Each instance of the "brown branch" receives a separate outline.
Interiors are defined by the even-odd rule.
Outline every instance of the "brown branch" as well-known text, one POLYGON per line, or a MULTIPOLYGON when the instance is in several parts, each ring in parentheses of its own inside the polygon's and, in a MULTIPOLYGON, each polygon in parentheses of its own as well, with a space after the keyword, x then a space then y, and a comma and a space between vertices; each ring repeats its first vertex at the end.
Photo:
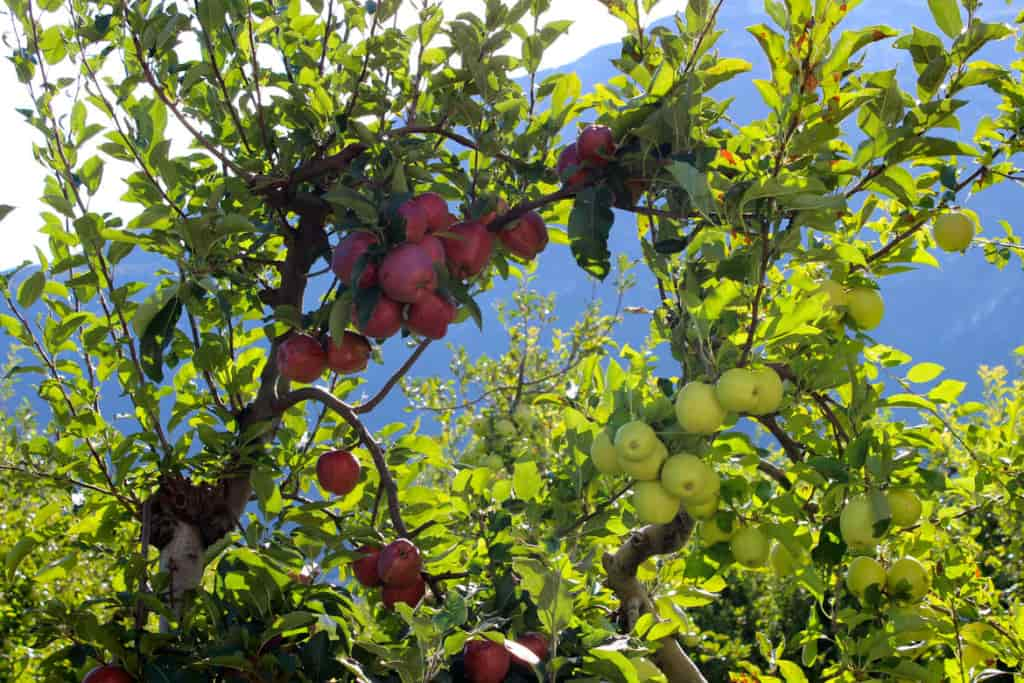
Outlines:
POLYGON ((383 401, 390 392, 407 373, 426 350, 430 344, 432 340, 426 339, 421 341, 414 351, 407 359, 391 376, 377 393, 369 400, 357 406, 353 407, 353 411, 357 414, 363 414, 371 411, 383 401))
MULTIPOLYGON (((678 551, 688 542, 694 527, 694 520, 684 511, 680 511, 670 523, 662 525, 649 525, 631 533, 620 548, 614 553, 606 553, 602 559, 607 577, 607 586, 615 592, 621 603, 620 613, 623 617, 622 629, 627 632, 631 631, 639 617, 646 613, 657 614, 653 601, 645 588, 636 575, 639 566, 649 558, 678 551)), ((670 683, 706 683, 706 679, 680 646, 673 634, 659 640, 660 647, 653 657, 657 665, 665 674, 670 683)))
POLYGON ((747 332, 747 339, 742 350, 738 364, 739 367, 744 367, 747 363, 754 344, 755 335, 759 322, 759 309, 766 286, 766 279, 770 256, 770 235, 767 221, 763 221, 761 231, 762 253, 760 263, 758 285, 753 299, 751 317, 747 332))
POLYGON ((767 460, 761 459, 758 464, 758 469, 772 478, 783 488, 787 490, 792 489, 792 482, 790 482, 784 470, 767 460))
POLYGON ((708 33, 715 22, 718 13, 725 0, 719 0, 714 8, 707 21, 702 28, 694 45, 693 51, 682 72, 682 75, 689 74, 696 64, 699 54, 699 50, 708 33))
POLYGON ((331 26, 333 19, 334 0, 329 0, 327 17, 322 38, 322 44, 321 53, 318 62, 318 72, 321 77, 324 73, 324 64, 328 48, 331 26))
POLYGON ((139 597, 135 606, 135 630, 140 633, 145 626, 147 612, 144 601, 140 597, 146 592, 148 578, 149 548, 150 542, 152 510, 152 499, 147 499, 141 507, 140 553, 141 561, 138 588, 139 597))
POLYGON ((312 400, 327 406, 345 420, 356 433, 361 443, 370 453, 377 470, 386 495, 391 523, 400 537, 407 537, 408 532, 401 515, 397 486, 388 467, 383 447, 368 430, 353 408, 321 387, 310 386, 295 390, 274 402, 274 411, 279 414, 291 407, 305 401, 312 400))
POLYGON ((609 508, 613 504, 632 489, 632 482, 621 489, 604 502, 595 507, 593 511, 579 518, 569 526, 558 531, 555 535, 557 537, 562 537, 572 532, 581 527, 586 523, 609 508))
MULTIPOLYGON (((470 138, 457 133, 439 125, 411 125, 391 130, 385 133, 385 137, 421 134, 429 134, 441 136, 475 151, 485 153, 477 142, 470 138)), ((499 152, 487 155, 513 165, 523 166, 528 165, 524 161, 499 152)))
POLYGON ((802 462, 804 458, 804 447, 795 441, 783 430, 773 416, 760 416, 755 419, 761 424, 775 437, 783 448, 789 458, 794 462, 802 462))
POLYGON ((825 396, 816 392, 810 392, 810 395, 831 425, 837 441, 841 438, 844 443, 849 443, 849 438, 848 434, 829 404, 825 396))
POLYGON ((223 95, 225 105, 239 133, 240 138, 247 151, 251 154, 253 150, 245 134, 244 128, 239 116, 232 103, 231 97, 216 60, 216 55, 214 46, 207 30, 202 23, 199 4, 198 0, 194 0, 194 5, 196 16, 200 26, 200 35, 208 53, 214 76, 223 95))

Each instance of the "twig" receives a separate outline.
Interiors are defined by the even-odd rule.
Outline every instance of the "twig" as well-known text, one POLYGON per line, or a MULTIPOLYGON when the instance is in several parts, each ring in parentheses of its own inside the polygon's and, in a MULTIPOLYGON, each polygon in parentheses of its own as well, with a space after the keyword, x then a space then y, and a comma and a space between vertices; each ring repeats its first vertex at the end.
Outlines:
POLYGON ((694 67, 698 58, 701 46, 711 28, 714 24, 718 13, 725 0, 719 0, 701 30, 694 45, 694 49, 681 74, 685 75, 690 73, 694 67))
POLYGON ((371 411, 383 401, 394 387, 408 372, 431 343, 431 340, 426 339, 421 341, 414 351, 407 359, 391 376, 377 393, 369 400, 357 406, 353 407, 353 411, 357 414, 363 414, 371 411))
POLYGON ((767 221, 762 221, 761 234, 762 254, 760 263, 758 285, 753 299, 751 317, 747 333, 747 339, 741 353, 738 366, 742 367, 746 365, 753 347, 756 332, 759 322, 759 308, 766 286, 766 279, 770 256, 770 235, 767 221))
POLYGON ((784 431, 773 417, 769 416, 760 416, 755 419, 761 424, 777 439, 789 458, 794 462, 802 462, 804 458, 804 453, 805 447, 795 441, 784 431))
MULTIPOLYGON (((151 516, 152 498, 150 497, 142 504, 141 515, 140 548, 141 563, 138 590, 139 596, 135 608, 135 632, 141 632, 145 625, 147 612, 144 601, 140 597, 147 590, 150 535, 151 531, 151 516)), ((135 641, 140 642, 138 635, 135 641)))
POLYGON ((597 506, 592 512, 579 518, 569 526, 556 532, 555 537, 563 537, 581 527, 595 517, 602 513, 632 489, 632 484, 628 484, 618 491, 605 501, 597 506))

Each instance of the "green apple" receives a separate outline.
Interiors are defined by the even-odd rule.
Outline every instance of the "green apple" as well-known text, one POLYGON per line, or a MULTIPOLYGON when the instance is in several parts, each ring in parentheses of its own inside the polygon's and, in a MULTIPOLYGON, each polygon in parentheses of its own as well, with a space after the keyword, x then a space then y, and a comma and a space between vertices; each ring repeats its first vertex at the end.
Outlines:
POLYGON ((919 602, 927 593, 930 587, 930 578, 927 571, 920 561, 913 557, 905 557, 892 564, 887 572, 886 585, 889 593, 895 597, 910 602, 919 602))
POLYGON ((858 329, 869 330, 876 328, 882 321, 884 314, 884 302, 878 291, 870 288, 862 287, 856 287, 849 292, 848 299, 848 313, 854 324, 858 329))
POLYGON ((769 557, 770 551, 769 538, 759 529, 755 527, 743 527, 735 532, 730 540, 730 546, 734 559, 742 565, 751 568, 764 566, 769 557))
POLYGON ((826 279, 821 282, 817 293, 828 295, 828 306, 831 308, 845 307, 848 302, 848 296, 846 291, 842 284, 830 279, 826 279))
POLYGON ((616 475, 621 473, 621 468, 619 467, 617 453, 607 429, 603 429, 593 438, 590 454, 591 459, 596 469, 601 473, 609 475, 616 475))
POLYGON ((739 413, 749 413, 758 406, 757 386, 752 372, 745 368, 733 368, 723 373, 716 384, 715 394, 721 407, 728 411, 739 413))
POLYGON ((701 537, 705 545, 709 547, 718 543, 727 542, 731 539, 734 531, 730 523, 730 529, 724 529, 720 526, 716 517, 708 520, 701 523, 701 537))
POLYGON ((614 446, 620 458, 632 461, 641 461, 654 452, 660 442, 654 430, 645 422, 641 420, 634 420, 624 424, 616 431, 614 439, 614 446))
POLYGON ((718 403, 713 386, 700 382, 690 382, 682 388, 676 398, 675 405, 675 413, 680 425, 685 432, 693 434, 711 434, 719 430, 727 411, 718 403))
POLYGON ((785 578, 793 576, 796 572, 799 566, 796 559, 786 546, 781 543, 777 542, 772 545, 769 558, 770 564, 777 576, 781 578, 785 578))
POLYGON ((853 559, 849 566, 846 578, 846 584, 848 588, 857 598, 862 600, 869 586, 876 585, 881 589, 886 585, 886 572, 883 566, 875 559, 867 556, 858 556, 853 559))
POLYGON ((893 526, 904 528, 912 526, 917 523, 920 518, 922 510, 922 504, 919 498, 911 491, 904 489, 893 489, 888 492, 887 497, 892 519, 893 526))
POLYGON ((708 464, 696 456, 688 453, 682 453, 670 457, 665 463, 662 469, 661 478, 662 485, 671 493, 687 503, 697 505, 708 502, 717 497, 720 489, 720 480, 716 471, 708 464))
POLYGON ((960 212, 950 212, 939 216, 935 221, 933 227, 933 237, 940 248, 948 252, 963 252, 969 247, 974 236, 975 229, 974 224, 968 216, 960 212))
POLYGON ((750 371, 754 379, 757 398, 756 405, 748 412, 754 415, 766 415, 776 412, 781 405, 784 392, 783 381, 772 367, 761 367, 750 371))
POLYGON ((680 500, 669 493, 656 481, 642 481, 636 483, 634 487, 633 504, 637 516, 642 522, 650 524, 666 524, 672 521, 678 512, 681 504, 680 500))
POLYGON ((706 520, 711 518, 717 512, 720 502, 720 498, 716 495, 710 500, 706 502, 698 504, 691 503, 686 505, 686 512, 693 518, 699 520, 706 520))
POLYGON ((671 417, 674 413, 674 406, 671 399, 663 395, 658 395, 654 400, 644 405, 642 409, 643 417, 649 422, 657 422, 671 417))
POLYGON ((492 454, 485 457, 483 461, 483 465, 494 471, 498 471, 504 469, 504 460, 499 454, 492 454))
POLYGON ((501 418, 495 422, 495 430, 499 435, 508 437, 515 435, 517 430, 514 422, 507 418, 501 418))
POLYGON ((850 500, 843 509, 840 515, 840 533, 845 543, 852 549, 857 551, 873 550, 881 536, 874 536, 874 513, 869 499, 865 496, 859 496, 850 500))
POLYGON ((667 448, 658 440, 653 452, 644 459, 639 461, 626 460, 619 455, 617 461, 620 470, 637 481, 652 481, 658 479, 662 465, 668 456, 667 448))
POLYGON ((471 429, 474 434, 481 436, 485 436, 489 433, 491 428, 490 419, 486 417, 482 417, 473 421, 471 425, 471 429))

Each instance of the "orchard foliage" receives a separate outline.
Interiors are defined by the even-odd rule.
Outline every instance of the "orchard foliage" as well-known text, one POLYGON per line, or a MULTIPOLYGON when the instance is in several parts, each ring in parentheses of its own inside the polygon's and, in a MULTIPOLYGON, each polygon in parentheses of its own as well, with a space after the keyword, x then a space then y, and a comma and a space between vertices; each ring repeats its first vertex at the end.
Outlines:
POLYGON ((33 104, 23 112, 47 175, 41 227, 5 207, 5 226, 42 230, 50 244, 37 263, 3 275, 1 328, 15 346, 8 379, 30 401, 2 419, 3 552, 0 673, 14 680, 77 680, 104 664, 144 681, 555 680, 963 681, 1022 668, 1024 607, 1015 589, 1020 581, 1023 385, 1003 368, 984 368, 985 401, 960 401, 965 384, 871 336, 885 314, 880 279, 937 264, 935 249, 980 248, 998 269, 1020 259, 1021 241, 1008 222, 982 226, 968 199, 991 185, 1024 180, 1014 156, 1024 151, 1024 61, 998 65, 980 56, 999 40, 1024 53, 1023 21, 997 24, 978 0, 928 0, 935 24, 906 31, 866 23, 876 3, 768 0, 746 36, 761 49, 769 78, 744 80, 755 65, 718 51, 720 1, 695 0, 662 26, 640 21, 656 0, 601 0, 626 29, 613 78, 585 92, 576 73, 538 71, 569 25, 542 18, 551 0, 485 1, 481 14, 446 15, 442 1, 142 2, 9 0, 8 55, 33 104), (585 278, 614 278, 617 297, 640 281, 654 283, 642 308, 591 304, 563 328, 540 286, 549 251, 568 248, 585 278), (492 358, 453 348, 446 374, 416 363, 450 324, 508 330, 508 351, 492 358), (766 115, 737 121, 718 85, 756 90, 766 115), (609 248, 615 214, 635 216, 636 263, 609 248), (367 385, 365 331, 403 336, 371 347, 372 362, 387 367, 382 384, 367 385), (964 107, 983 88, 1000 102, 966 130, 964 107), (627 422, 639 428, 626 477, 617 436, 627 422), (643 345, 616 342, 621 326, 650 326, 643 345), (401 388, 409 413, 377 419, 401 388), (745 397, 751 368, 773 400, 745 397), (520 286, 491 310, 478 302, 510 286, 520 286), (600 473, 590 454, 605 447, 600 473))

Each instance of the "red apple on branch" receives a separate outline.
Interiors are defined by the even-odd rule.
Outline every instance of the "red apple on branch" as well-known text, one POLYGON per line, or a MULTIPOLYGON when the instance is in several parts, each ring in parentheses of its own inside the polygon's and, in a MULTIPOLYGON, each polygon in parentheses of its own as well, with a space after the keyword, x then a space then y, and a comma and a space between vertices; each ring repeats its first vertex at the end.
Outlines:
POLYGON ((464 668, 467 679, 473 683, 501 683, 508 673, 512 661, 509 653, 504 646, 488 639, 474 639, 466 642, 463 650, 464 668))
POLYGON ((134 679, 128 672, 118 666, 110 665, 105 665, 92 669, 83 679, 83 683, 133 683, 134 679))
POLYGON ((321 487, 337 495, 345 495, 353 490, 358 483, 360 472, 360 466, 358 461, 349 451, 337 450, 324 453, 319 457, 316 468, 318 480, 321 487))
POLYGON ((498 233, 499 238, 508 251, 522 259, 528 261, 533 259, 546 248, 549 240, 548 232, 542 218, 535 211, 530 211, 515 222, 498 233))
POLYGON ((493 249, 493 236, 482 222, 464 222, 454 226, 449 230, 454 236, 442 238, 450 272, 456 277, 463 279, 474 277, 482 271, 489 262, 493 249))
MULTIPOLYGON (((333 252, 331 268, 340 281, 347 286, 351 286, 354 269, 358 261, 371 247, 379 242, 377 236, 371 233, 359 231, 351 233, 341 240, 333 252)), ((358 287, 364 288, 373 286, 377 280, 377 265, 369 262, 364 269, 358 283, 358 287)))
POLYGON ((443 243, 441 239, 432 234, 426 236, 419 244, 429 255, 434 264, 445 264, 446 256, 443 243))
POLYGON ((308 334, 302 333, 296 333, 284 340, 278 348, 276 357, 279 373, 289 380, 306 383, 315 381, 323 372, 327 365, 327 354, 320 342, 308 334))
POLYGON ((416 579, 411 583, 407 585, 397 586, 392 586, 386 585, 382 590, 382 600, 387 608, 392 608, 397 602, 405 603, 411 607, 415 607, 423 597, 425 593, 426 587, 425 581, 421 576, 417 575, 416 579))
POLYGON ((364 545, 356 551, 362 555, 352 562, 352 566, 353 572, 356 578, 363 586, 372 587, 380 585, 381 581, 377 568, 380 551, 380 547, 373 545, 364 545))
POLYGON ((588 125, 579 134, 577 144, 577 154, 580 161, 588 163, 593 166, 598 167, 607 165, 610 157, 614 154, 615 146, 613 135, 611 129, 602 125, 588 125))
POLYGON ((378 573, 382 582, 387 586, 407 586, 421 580, 420 574, 422 567, 422 561, 418 550, 412 542, 404 538, 400 538, 384 547, 381 551, 378 560, 378 573))
MULTIPOLYGON (((523 634, 517 638, 515 642, 524 647, 535 655, 539 661, 543 662, 547 660, 549 653, 549 645, 548 640, 543 634, 536 632, 529 632, 523 634)), ((512 656, 513 661, 520 665, 528 667, 532 665, 524 659, 519 658, 513 651, 512 656)))
POLYGON ((581 187, 585 184, 587 177, 586 169, 581 168, 581 161, 579 157, 576 143, 570 143, 561 153, 557 162, 557 171, 559 178, 563 180, 564 187, 572 189, 581 187), (578 169, 568 175, 571 169, 578 169))
POLYGON ((427 232, 428 228, 428 217, 423 206, 414 199, 411 199, 404 202, 398 209, 397 213, 402 219, 405 232, 405 239, 410 242, 418 243, 427 232))
POLYGON ((456 312, 456 306, 443 295, 437 292, 433 292, 417 303, 410 305, 407 311, 406 327, 412 332, 426 338, 435 340, 443 338, 446 334, 448 326, 455 318, 456 312))
POLYGON ((360 372, 366 369, 371 352, 370 341, 362 335, 349 331, 345 331, 340 342, 336 343, 328 337, 327 346, 327 365, 334 371, 341 374, 351 374, 360 372))
POLYGON ((360 325, 358 318, 358 307, 353 305, 353 322, 359 331, 370 337, 381 339, 391 337, 401 329, 402 321, 402 309, 401 305, 381 292, 365 325, 360 325))
POLYGON ((433 232, 445 229, 449 224, 448 220, 449 210, 447 203, 439 194, 432 192, 429 192, 416 196, 413 200, 421 209, 425 215, 427 224, 427 231, 433 232))
POLYGON ((397 302, 406 303, 415 303, 437 288, 437 276, 430 253, 417 244, 407 242, 397 246, 386 255, 379 268, 378 277, 380 286, 386 295, 397 302))

